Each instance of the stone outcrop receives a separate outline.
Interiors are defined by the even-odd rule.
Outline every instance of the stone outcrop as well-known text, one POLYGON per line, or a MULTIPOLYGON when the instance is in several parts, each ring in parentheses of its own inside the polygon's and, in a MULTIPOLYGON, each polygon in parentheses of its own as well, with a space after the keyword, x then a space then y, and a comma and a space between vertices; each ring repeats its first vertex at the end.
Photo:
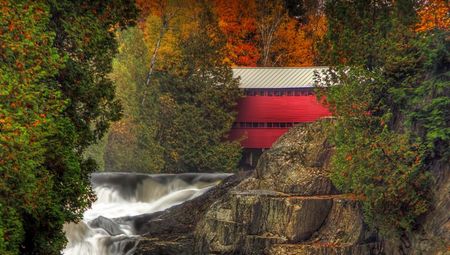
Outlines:
POLYGON ((335 192, 330 180, 327 177, 327 168, 328 160, 332 152, 332 148, 327 141, 326 135, 323 131, 320 123, 313 123, 296 127, 283 136, 274 144, 272 148, 264 153, 261 157, 256 168, 256 175, 254 179, 247 181, 248 185, 240 185, 240 189, 245 190, 257 189, 278 191, 289 194, 302 195, 315 195, 334 194, 335 192))
POLYGON ((359 202, 350 196, 337 194, 327 175, 329 159, 333 149, 328 142, 321 123, 314 123, 294 128, 275 143, 272 148, 261 156, 254 175, 236 186, 222 198, 211 206, 204 218, 197 226, 195 235, 196 239, 195 254, 382 254, 382 246, 375 235, 369 232, 363 222, 359 202))

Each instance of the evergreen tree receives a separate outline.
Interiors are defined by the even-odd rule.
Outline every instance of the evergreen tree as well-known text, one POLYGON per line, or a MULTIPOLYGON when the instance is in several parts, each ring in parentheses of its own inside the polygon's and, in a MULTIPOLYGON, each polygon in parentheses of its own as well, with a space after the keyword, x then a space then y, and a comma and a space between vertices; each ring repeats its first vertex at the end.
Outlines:
MULTIPOLYGON (((64 243, 64 235, 59 231, 65 219, 54 216, 65 213, 62 205, 52 203, 59 201, 58 194, 51 192, 56 185, 52 177, 51 169, 44 168, 44 164, 48 151, 49 139, 55 136, 62 136, 61 128, 66 127, 70 128, 70 121, 59 117, 65 104, 52 79, 63 62, 53 45, 54 34, 47 30, 49 7, 42 3, 10 2, 1 3, 2 11, 0 21, 2 30, 0 36, 0 171, 0 254, 15 254, 47 250, 49 254, 57 253, 64 243), (38 244, 29 243, 32 234, 38 244), (40 228, 39 232, 35 233, 34 228, 40 228)), ((70 139, 73 135, 73 130, 67 129, 66 138, 70 139)), ((66 156, 74 156, 72 151, 66 156)), ((59 150, 61 145, 56 144, 59 150)))
POLYGON ((237 100, 241 95, 237 80, 232 78, 232 70, 222 62, 223 58, 224 41, 217 25, 217 21, 208 4, 203 2, 198 27, 182 44, 182 59, 179 66, 167 72, 157 72, 155 83, 159 84, 161 92, 159 99, 160 109, 158 118, 159 122, 158 138, 161 145, 164 149, 165 171, 173 172, 186 171, 231 171, 235 169, 240 156, 240 147, 238 143, 226 141, 226 137, 234 120, 235 114, 234 110, 237 100))
POLYGON ((391 26, 392 18, 392 1, 372 0, 353 0, 349 1, 326 1, 325 13, 328 20, 328 31, 320 45, 321 51, 320 57, 323 64, 328 65, 345 64, 349 65, 362 64, 369 66, 374 66, 378 60, 377 57, 381 48, 380 46, 391 26))
POLYGON ((447 32, 436 30, 432 32, 420 33, 415 32, 415 7, 417 1, 364 1, 365 5, 346 1, 333 1, 328 3, 326 12, 330 24, 323 54, 327 62, 335 65, 335 69, 321 82, 328 83, 329 87, 321 91, 325 95, 336 119, 332 127, 332 135, 337 149, 332 162, 332 180, 337 187, 344 191, 363 195, 363 202, 367 221, 386 235, 401 235, 414 229, 420 217, 429 210, 431 180, 429 170, 433 165, 448 161, 448 153, 442 148, 449 147, 449 101, 448 38, 447 32))
POLYGON ((0 2, 1 13, 0 18, 0 153, 0 254, 59 254, 66 241, 62 228, 65 222, 80 220, 83 212, 94 199, 89 182, 89 174, 96 169, 95 161, 83 159, 82 154, 84 149, 101 137, 111 120, 117 119, 120 108, 113 98, 114 88, 106 76, 110 71, 112 58, 116 50, 114 29, 126 25, 136 14, 134 3, 126 0, 106 1, 93 1, 89 5, 82 1, 53 1, 8 0, 0 2))

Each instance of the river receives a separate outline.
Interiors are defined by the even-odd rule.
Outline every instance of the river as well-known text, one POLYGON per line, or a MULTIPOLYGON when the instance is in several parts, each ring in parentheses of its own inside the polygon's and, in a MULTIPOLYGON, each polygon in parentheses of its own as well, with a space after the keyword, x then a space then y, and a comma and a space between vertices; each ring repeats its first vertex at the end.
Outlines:
POLYGON ((91 181, 93 189, 98 198, 84 214, 83 220, 78 223, 69 223, 64 225, 64 229, 68 242, 63 254, 68 255, 128 255, 133 254, 137 236, 133 232, 133 226, 119 218, 133 216, 161 211, 199 196, 217 184, 230 174, 214 173, 163 174, 119 173, 102 172, 91 175, 91 181))

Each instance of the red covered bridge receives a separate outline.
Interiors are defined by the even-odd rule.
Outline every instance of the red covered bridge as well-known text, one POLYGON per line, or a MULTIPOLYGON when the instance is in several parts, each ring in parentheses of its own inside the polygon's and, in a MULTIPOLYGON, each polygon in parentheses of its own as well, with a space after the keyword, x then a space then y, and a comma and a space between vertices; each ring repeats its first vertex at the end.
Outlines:
POLYGON ((240 86, 245 92, 246 96, 239 101, 238 106, 238 115, 230 134, 230 139, 238 139, 244 137, 241 143, 244 148, 244 157, 249 165, 253 165, 253 157, 257 156, 261 153, 254 153, 271 147, 274 142, 291 127, 295 124, 314 121, 320 118, 330 116, 330 112, 322 105, 318 102, 314 93, 314 74, 323 71, 327 67, 289 68, 249 68, 233 68, 233 77, 240 77, 240 86))

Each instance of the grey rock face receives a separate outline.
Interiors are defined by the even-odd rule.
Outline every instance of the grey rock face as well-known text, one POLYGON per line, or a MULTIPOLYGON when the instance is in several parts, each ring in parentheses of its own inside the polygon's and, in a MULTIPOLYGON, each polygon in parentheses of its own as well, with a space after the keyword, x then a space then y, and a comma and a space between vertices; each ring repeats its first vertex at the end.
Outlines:
POLYGON ((291 194, 302 195, 316 195, 333 194, 335 192, 330 180, 327 177, 327 169, 328 161, 333 149, 329 143, 320 123, 314 123, 293 128, 276 142, 273 147, 262 155, 259 161, 256 169, 257 177, 253 187, 246 187, 257 189, 267 189, 291 194))
POLYGON ((195 234, 196 245, 194 254, 381 254, 381 245, 376 236, 369 233, 363 222, 359 203, 350 197, 336 194, 336 191, 328 177, 328 162, 333 149, 329 144, 320 123, 313 123, 292 129, 267 151, 261 157, 254 176, 245 180, 212 205, 197 226, 195 234))
POLYGON ((271 194, 266 191, 254 191, 250 192, 232 192, 224 202, 214 204, 197 227, 198 239, 197 253, 228 253, 261 254, 265 248, 275 243, 298 242, 308 239, 324 222, 332 205, 332 199, 328 198, 311 199, 302 197, 293 197, 277 194, 271 194))
POLYGON ((350 255, 359 254, 363 255, 368 254, 387 254, 383 252, 383 245, 379 241, 374 243, 360 244, 355 245, 335 244, 325 244, 321 243, 313 244, 287 244, 275 245, 271 247, 267 254, 276 255, 350 255))
POLYGON ((194 254, 194 238, 193 233, 199 221, 205 217, 205 215, 212 203, 218 200, 222 197, 233 187, 237 185, 251 174, 251 172, 241 172, 227 178, 221 183, 204 194, 203 195, 179 205, 170 208, 164 211, 130 217, 125 217, 120 219, 116 219, 117 222, 121 222, 133 226, 133 232, 140 235, 139 241, 134 254, 137 255, 183 255, 194 254))
POLYGON ((110 219, 102 216, 100 216, 95 219, 89 222, 89 225, 93 228, 101 228, 105 230, 109 235, 114 236, 122 234, 124 234, 124 232, 120 229, 119 225, 110 219))

